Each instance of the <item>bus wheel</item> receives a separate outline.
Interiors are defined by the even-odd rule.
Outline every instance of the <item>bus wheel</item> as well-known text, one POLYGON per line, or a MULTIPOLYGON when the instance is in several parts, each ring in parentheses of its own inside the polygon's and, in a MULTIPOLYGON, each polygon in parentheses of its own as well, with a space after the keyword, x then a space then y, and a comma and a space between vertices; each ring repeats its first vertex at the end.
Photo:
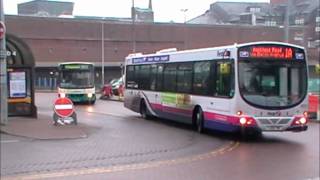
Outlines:
POLYGON ((203 112, 201 108, 198 108, 198 109, 195 116, 196 127, 198 132, 200 133, 204 133, 204 129, 203 122, 204 124, 203 112))
POLYGON ((147 113, 147 108, 144 100, 141 101, 140 109, 140 113, 142 118, 145 119, 149 119, 150 117, 147 113))

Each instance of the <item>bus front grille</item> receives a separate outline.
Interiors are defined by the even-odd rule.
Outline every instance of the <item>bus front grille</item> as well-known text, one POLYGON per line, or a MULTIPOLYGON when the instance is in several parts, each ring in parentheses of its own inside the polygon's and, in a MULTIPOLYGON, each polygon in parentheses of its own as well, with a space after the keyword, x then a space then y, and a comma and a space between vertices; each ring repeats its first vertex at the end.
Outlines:
POLYGON ((288 123, 291 119, 292 118, 257 118, 257 120, 261 123, 259 124, 266 125, 276 125, 276 124, 280 125, 284 125, 288 123))

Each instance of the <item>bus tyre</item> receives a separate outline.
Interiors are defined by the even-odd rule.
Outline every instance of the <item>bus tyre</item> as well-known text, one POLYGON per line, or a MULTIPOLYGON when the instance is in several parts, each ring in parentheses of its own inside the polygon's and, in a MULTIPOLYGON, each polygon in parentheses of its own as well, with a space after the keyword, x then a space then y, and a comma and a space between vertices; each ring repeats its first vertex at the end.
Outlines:
POLYGON ((150 117, 147 113, 147 108, 144 100, 141 101, 140 109, 140 113, 142 118, 145 119, 149 119, 150 117))
POLYGON ((201 108, 198 108, 198 109, 195 116, 195 120, 197 131, 200 133, 204 133, 204 128, 203 124, 204 124, 203 112, 201 108))

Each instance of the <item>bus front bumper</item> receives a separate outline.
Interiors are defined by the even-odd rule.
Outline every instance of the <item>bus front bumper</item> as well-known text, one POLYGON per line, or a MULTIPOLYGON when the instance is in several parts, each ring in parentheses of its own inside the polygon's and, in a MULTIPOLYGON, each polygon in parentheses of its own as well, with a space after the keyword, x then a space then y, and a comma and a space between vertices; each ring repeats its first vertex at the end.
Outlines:
POLYGON ((96 100, 96 97, 94 93, 91 97, 88 97, 88 94, 66 94, 66 96, 72 100, 74 102, 92 102, 96 100))

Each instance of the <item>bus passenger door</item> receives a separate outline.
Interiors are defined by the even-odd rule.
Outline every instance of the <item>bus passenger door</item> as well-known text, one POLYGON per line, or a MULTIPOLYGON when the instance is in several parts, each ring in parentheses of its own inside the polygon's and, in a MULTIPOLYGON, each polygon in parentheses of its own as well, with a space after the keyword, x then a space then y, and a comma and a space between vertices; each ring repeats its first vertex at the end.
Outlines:
POLYGON ((230 110, 230 100, 234 95, 234 70, 233 62, 229 60, 228 61, 224 60, 223 60, 216 62, 215 75, 215 89, 214 96, 216 97, 215 102, 211 102, 212 107, 213 106, 215 110, 222 112, 229 112, 230 110))

